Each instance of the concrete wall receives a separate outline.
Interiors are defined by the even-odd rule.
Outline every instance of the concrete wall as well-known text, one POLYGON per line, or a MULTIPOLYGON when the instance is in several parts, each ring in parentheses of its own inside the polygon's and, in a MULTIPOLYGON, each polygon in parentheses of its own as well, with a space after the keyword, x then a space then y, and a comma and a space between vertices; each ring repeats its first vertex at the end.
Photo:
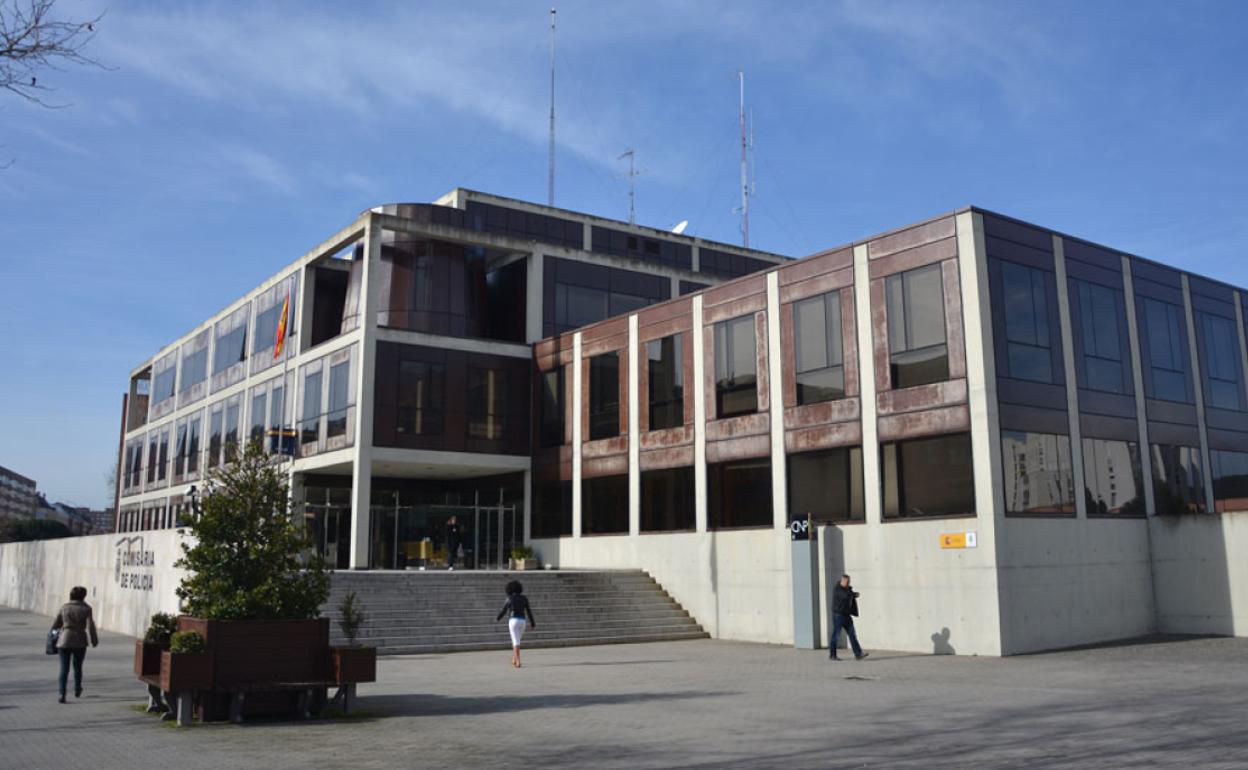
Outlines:
POLYGON ((1154 574, 1156 582, 1159 630, 1163 632, 1217 634, 1248 636, 1248 511, 1215 515, 1188 515, 1172 517, 1153 517, 1149 519, 1154 574))
POLYGON ((52 616, 66 600, 71 588, 80 585, 88 589, 87 602, 92 606, 97 627, 134 636, 142 636, 152 612, 177 612, 178 603, 175 591, 181 580, 181 571, 172 567, 181 554, 180 535, 177 530, 160 530, 129 535, 111 534, 0 545, 0 605, 52 616))

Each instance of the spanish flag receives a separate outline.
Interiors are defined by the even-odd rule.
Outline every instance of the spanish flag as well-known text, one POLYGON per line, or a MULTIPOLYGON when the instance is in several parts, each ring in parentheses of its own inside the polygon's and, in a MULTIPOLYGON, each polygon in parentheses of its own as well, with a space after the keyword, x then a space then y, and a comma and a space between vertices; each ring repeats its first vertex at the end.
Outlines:
POLYGON ((276 330, 274 349, 274 360, 277 360, 282 354, 286 336, 290 299, 290 293, 288 289, 276 330))

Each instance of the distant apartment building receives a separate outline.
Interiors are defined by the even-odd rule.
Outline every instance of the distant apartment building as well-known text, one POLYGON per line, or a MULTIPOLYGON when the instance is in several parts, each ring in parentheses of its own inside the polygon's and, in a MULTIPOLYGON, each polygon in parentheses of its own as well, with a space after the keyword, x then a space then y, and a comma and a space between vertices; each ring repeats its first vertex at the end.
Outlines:
POLYGON ((0 518, 12 517, 17 518, 30 518, 34 516, 38 503, 37 485, 35 481, 0 465, 0 518))

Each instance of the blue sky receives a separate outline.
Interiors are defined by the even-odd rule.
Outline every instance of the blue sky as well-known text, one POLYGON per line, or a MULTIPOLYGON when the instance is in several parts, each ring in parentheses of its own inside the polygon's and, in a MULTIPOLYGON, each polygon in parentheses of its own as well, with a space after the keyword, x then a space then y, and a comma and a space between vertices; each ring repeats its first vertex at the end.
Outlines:
MULTIPOLYGON (((658 3, 559 3, 557 205, 611 217, 627 216, 627 187, 617 155, 631 145, 645 171, 637 186, 637 221, 663 228, 688 218, 692 235, 737 242, 737 69, 743 70, 756 128, 757 195, 752 204, 751 245, 799 256, 972 203, 1240 285, 1248 285, 1248 6, 1239 2, 713 2, 658 3)), ((60 0, 61 12, 81 16, 107 10, 90 51, 110 69, 44 73, 63 109, 45 110, 0 94, 0 157, 14 161, 0 176, 0 464, 36 479, 50 498, 94 507, 112 502, 103 481, 115 454, 127 371, 375 203, 430 200, 458 185, 543 202, 546 193, 547 3, 194 3, 60 0)))

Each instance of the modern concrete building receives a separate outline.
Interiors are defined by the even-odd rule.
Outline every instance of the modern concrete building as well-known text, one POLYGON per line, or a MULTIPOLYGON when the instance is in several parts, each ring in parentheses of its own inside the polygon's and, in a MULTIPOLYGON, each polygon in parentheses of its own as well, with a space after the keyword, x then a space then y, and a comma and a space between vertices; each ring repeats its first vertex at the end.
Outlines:
POLYGON ((0 518, 30 518, 34 516, 38 502, 37 485, 35 481, 0 465, 0 518))

